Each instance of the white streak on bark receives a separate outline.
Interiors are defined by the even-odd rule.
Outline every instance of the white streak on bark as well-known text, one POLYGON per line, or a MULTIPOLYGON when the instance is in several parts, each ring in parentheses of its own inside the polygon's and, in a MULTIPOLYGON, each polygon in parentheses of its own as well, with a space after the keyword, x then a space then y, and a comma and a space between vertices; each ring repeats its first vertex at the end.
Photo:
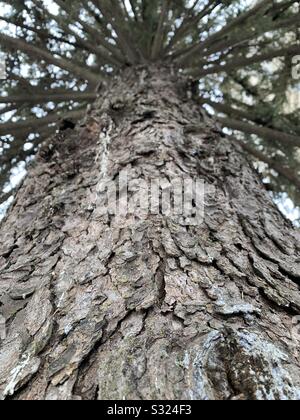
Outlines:
POLYGON ((111 135, 113 128, 113 121, 110 119, 108 127, 102 130, 100 134, 101 151, 100 170, 100 178, 101 180, 107 177, 108 170, 109 154, 109 146, 111 142, 111 135))
POLYGON ((15 390, 16 385, 18 384, 18 380, 19 376, 29 363, 30 362, 31 354, 29 353, 25 353, 22 357, 20 362, 13 370, 12 368, 11 374, 12 376, 10 381, 6 387, 3 393, 4 397, 8 395, 13 395, 15 390))
POLYGON ((261 339, 258 335, 248 332, 238 332, 237 336, 244 352, 255 358, 255 357, 259 358, 263 356, 265 358, 266 366, 266 378, 263 374, 257 379, 257 373, 253 371, 253 380, 257 382, 256 398, 259 400, 276 400, 279 394, 280 400, 300 400, 300 389, 297 387, 287 386, 293 382, 284 366, 289 361, 287 355, 285 354, 271 343, 261 339))

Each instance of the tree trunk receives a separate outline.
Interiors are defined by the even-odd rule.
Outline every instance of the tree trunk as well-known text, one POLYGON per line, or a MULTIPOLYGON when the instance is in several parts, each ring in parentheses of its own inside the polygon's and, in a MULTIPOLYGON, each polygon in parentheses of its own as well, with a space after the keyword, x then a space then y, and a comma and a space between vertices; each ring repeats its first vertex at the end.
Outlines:
POLYGON ((171 73, 172 69, 139 68, 127 70, 103 90, 81 125, 58 133, 42 147, 1 227, 0 246, 0 311, 6 322, 6 338, 1 341, 0 364, 0 394, 2 399, 84 399, 299 399, 300 363, 298 352, 298 337, 292 325, 300 311, 300 248, 299 233, 281 216, 238 146, 223 136, 216 124, 193 102, 187 81, 171 73), (129 183, 128 197, 132 204, 140 200, 140 185, 146 198, 145 180, 160 180, 160 191, 167 196, 173 179, 203 179, 205 183, 205 217, 195 223, 158 205, 158 212, 146 212, 140 207, 120 217, 111 210, 105 213, 106 187, 112 180, 117 187, 116 200, 124 206, 125 191, 118 181, 125 168, 129 183))

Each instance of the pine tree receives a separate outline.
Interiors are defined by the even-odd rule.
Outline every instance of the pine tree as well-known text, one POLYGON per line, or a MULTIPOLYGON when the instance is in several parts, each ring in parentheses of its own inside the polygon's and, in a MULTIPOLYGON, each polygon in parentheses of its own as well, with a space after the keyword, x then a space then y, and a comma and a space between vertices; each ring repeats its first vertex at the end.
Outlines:
POLYGON ((298 341, 294 323, 300 312, 300 249, 299 232, 293 229, 275 207, 248 159, 249 155, 268 165, 268 174, 278 191, 284 188, 294 198, 300 185, 297 161, 300 142, 298 122, 300 110, 286 113, 286 92, 298 84, 295 58, 299 54, 299 1, 140 0, 20 1, 8 1, 1 18, 8 26, 0 34, 1 47, 6 54, 7 79, 2 81, 0 137, 2 152, 0 188, 6 184, 13 166, 37 153, 29 168, 29 172, 1 226, 0 245, 0 312, 6 323, 6 338, 0 342, 0 397, 17 399, 298 399, 300 395, 298 341), (158 212, 143 214, 140 193, 147 197, 149 180, 160 180, 158 188, 162 197, 169 196, 173 180, 188 178, 205 180, 205 216, 202 223, 188 222, 158 204, 158 212), (120 220, 112 210, 103 212, 107 186, 114 182, 116 202, 122 204, 124 189, 120 183, 124 169, 131 188, 126 193, 134 207, 134 213, 120 220), (223 128, 234 131, 225 137, 223 128))

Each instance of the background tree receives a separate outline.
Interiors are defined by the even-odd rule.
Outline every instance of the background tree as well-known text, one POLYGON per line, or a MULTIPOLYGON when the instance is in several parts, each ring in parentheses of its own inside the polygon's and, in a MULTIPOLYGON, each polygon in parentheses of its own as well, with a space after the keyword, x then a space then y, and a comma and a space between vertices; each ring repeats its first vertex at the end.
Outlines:
MULTIPOLYGON (((295 337, 290 334, 293 319, 300 312, 299 279, 299 236, 274 208, 261 184, 241 153, 241 148, 268 166, 268 174, 279 189, 287 190, 295 198, 300 185, 297 162, 299 145, 298 111, 285 113, 286 91, 299 83, 292 76, 293 57, 299 54, 299 1, 201 1, 135 0, 51 1, 32 0, 7 2, 1 19, 8 24, 0 35, 0 42, 6 55, 8 77, 2 83, 0 136, 2 149, 1 184, 7 184, 12 167, 41 148, 1 228, 0 250, 0 308, 7 322, 8 334, 0 351, 0 390, 2 398, 28 399, 117 398, 299 399, 299 362, 295 337), (123 167, 128 167, 130 180, 136 183, 149 177, 165 179, 160 191, 165 194, 173 176, 202 176, 217 192, 206 197, 208 203, 205 221, 201 226, 187 226, 178 219, 164 214, 144 220, 138 212, 133 224, 99 212, 103 192, 99 186, 105 179, 117 180, 123 167), (235 132, 225 139, 221 126, 235 132)), ((134 185, 130 192, 132 200, 137 199, 134 185)))

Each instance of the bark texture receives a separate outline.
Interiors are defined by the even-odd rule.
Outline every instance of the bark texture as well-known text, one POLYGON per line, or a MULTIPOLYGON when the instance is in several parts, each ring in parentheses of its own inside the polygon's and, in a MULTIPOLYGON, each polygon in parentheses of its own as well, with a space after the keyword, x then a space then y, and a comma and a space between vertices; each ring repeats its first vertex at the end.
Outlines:
MULTIPOLYGON (((0 311, 7 321, 7 338, 0 342, 0 394, 2 399, 85 399, 298 399, 300 395, 300 364, 297 339, 291 334, 292 318, 300 313, 300 236, 275 208, 257 176, 237 146, 222 135, 214 122, 191 100, 187 83, 167 69, 141 69, 130 69, 103 91, 79 127, 58 133, 43 146, 1 227, 0 244, 0 311), (130 180, 164 178, 166 191, 173 177, 183 176, 202 177, 207 184, 215 187, 215 193, 206 195, 205 220, 200 226, 186 226, 175 218, 162 215, 150 215, 146 218, 136 213, 135 218, 121 224, 114 216, 101 213, 99 204, 103 198, 99 185, 105 180, 115 180, 126 166, 130 180)), ((134 200, 137 189, 134 184, 128 195, 134 200)))

